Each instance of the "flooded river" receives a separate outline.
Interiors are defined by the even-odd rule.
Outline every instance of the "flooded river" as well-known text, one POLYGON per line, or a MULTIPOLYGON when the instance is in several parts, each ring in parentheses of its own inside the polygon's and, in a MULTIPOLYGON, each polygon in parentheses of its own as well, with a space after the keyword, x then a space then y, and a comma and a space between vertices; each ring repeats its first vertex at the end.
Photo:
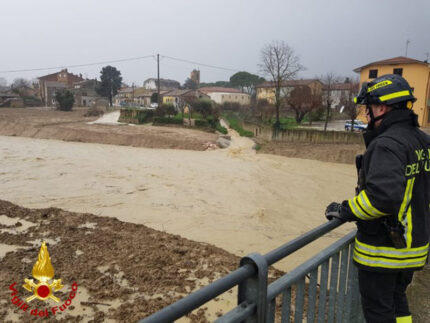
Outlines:
MULTIPOLYGON (((0 136, 0 182, 1 198, 26 207, 36 208, 57 207, 76 212, 88 212, 104 216, 112 216, 124 221, 143 224, 152 228, 180 235, 189 239, 213 244, 240 256, 253 252, 265 253, 325 221, 323 213, 326 205, 332 201, 340 201, 352 196, 355 183, 355 168, 351 165, 329 163, 254 153, 252 140, 235 136, 229 149, 199 152, 195 151, 135 148, 119 146, 0 136)), ((347 224, 323 240, 278 265, 279 269, 288 270, 314 254, 317 249, 334 241, 354 226, 347 224)))

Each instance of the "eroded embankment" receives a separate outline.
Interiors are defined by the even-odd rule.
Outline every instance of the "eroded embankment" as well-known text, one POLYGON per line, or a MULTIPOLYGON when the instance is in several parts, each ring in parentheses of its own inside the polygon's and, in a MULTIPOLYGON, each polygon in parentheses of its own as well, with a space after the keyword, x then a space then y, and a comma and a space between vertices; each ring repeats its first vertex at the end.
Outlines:
MULTIPOLYGON (((93 319, 97 322, 103 322, 107 320, 134 322, 156 311, 237 267, 239 258, 219 248, 206 244, 191 241, 178 236, 154 230, 145 226, 122 222, 113 218, 95 216, 91 214, 75 213, 53 208, 45 209, 26 209, 0 199, 0 246, 14 247, 8 253, 0 254, 0 296, 1 302, 0 321, 15 320, 26 321, 31 318, 30 309, 48 309, 50 319, 77 321, 93 319), (34 300, 28 303, 29 309, 24 312, 12 304, 12 290, 8 287, 16 281, 14 288, 18 291, 17 295, 22 301, 32 294, 22 288, 25 278, 31 278, 33 266, 36 262, 42 239, 48 242, 48 249, 55 272, 55 279, 61 279, 65 287, 54 294, 61 299, 60 303, 34 300), (71 301, 72 305, 63 312, 52 314, 51 308, 67 300, 73 281, 78 285, 77 296, 71 301)), ((235 303, 233 293, 216 301, 217 312, 222 313, 224 308, 232 307, 235 303)), ((211 322, 216 316, 214 311, 203 309, 191 316, 193 320, 200 321, 206 316, 211 322)), ((271 271, 279 276, 280 272, 271 271)))

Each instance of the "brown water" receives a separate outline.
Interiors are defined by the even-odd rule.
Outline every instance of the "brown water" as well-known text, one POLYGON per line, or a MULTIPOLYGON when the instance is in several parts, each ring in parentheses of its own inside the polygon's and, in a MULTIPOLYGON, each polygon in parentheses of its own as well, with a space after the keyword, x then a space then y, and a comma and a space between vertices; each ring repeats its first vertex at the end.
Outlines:
MULTIPOLYGON (((210 243, 241 256, 254 252, 265 253, 309 230, 325 221, 323 211, 328 203, 349 198, 353 193, 355 170, 352 165, 330 163, 268 155, 256 154, 252 149, 253 141, 233 135, 233 142, 229 149, 202 152, 178 150, 164 150, 12 137, 0 137, 0 184, 1 198, 26 207, 43 208, 52 206, 78 212, 88 212, 105 216, 113 216, 125 221, 143 224, 156 229, 177 234, 189 239, 210 243)), ((324 246, 334 241, 351 229, 353 225, 346 225, 322 240, 277 265, 279 269, 288 270, 310 257, 324 246)))

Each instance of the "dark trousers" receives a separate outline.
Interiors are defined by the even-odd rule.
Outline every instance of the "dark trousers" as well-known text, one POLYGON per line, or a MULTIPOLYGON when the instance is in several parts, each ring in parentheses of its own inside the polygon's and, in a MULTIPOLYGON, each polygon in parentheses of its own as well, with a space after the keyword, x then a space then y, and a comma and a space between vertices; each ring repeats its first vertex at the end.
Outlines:
POLYGON ((411 283, 413 275, 413 271, 388 273, 374 272, 358 269, 359 285, 364 315, 367 323, 396 323, 396 317, 403 317, 411 315, 409 310, 406 292, 407 286, 411 283))

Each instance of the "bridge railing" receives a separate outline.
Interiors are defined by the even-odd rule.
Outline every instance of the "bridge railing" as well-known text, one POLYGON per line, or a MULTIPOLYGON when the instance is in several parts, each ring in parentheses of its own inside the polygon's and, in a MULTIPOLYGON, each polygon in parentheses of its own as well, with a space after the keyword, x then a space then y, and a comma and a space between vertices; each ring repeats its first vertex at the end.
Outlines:
POLYGON ((352 255, 355 231, 348 234, 304 263, 268 285, 268 267, 298 250, 341 225, 341 221, 335 219, 321 225, 314 229, 266 254, 262 255, 255 253, 242 258, 238 269, 140 321, 144 323, 161 322, 173 322, 209 301, 238 285, 238 305, 233 309, 219 318, 217 323, 232 322, 302 322, 303 318, 308 322, 364 322, 360 304, 356 269, 352 262, 352 255))

